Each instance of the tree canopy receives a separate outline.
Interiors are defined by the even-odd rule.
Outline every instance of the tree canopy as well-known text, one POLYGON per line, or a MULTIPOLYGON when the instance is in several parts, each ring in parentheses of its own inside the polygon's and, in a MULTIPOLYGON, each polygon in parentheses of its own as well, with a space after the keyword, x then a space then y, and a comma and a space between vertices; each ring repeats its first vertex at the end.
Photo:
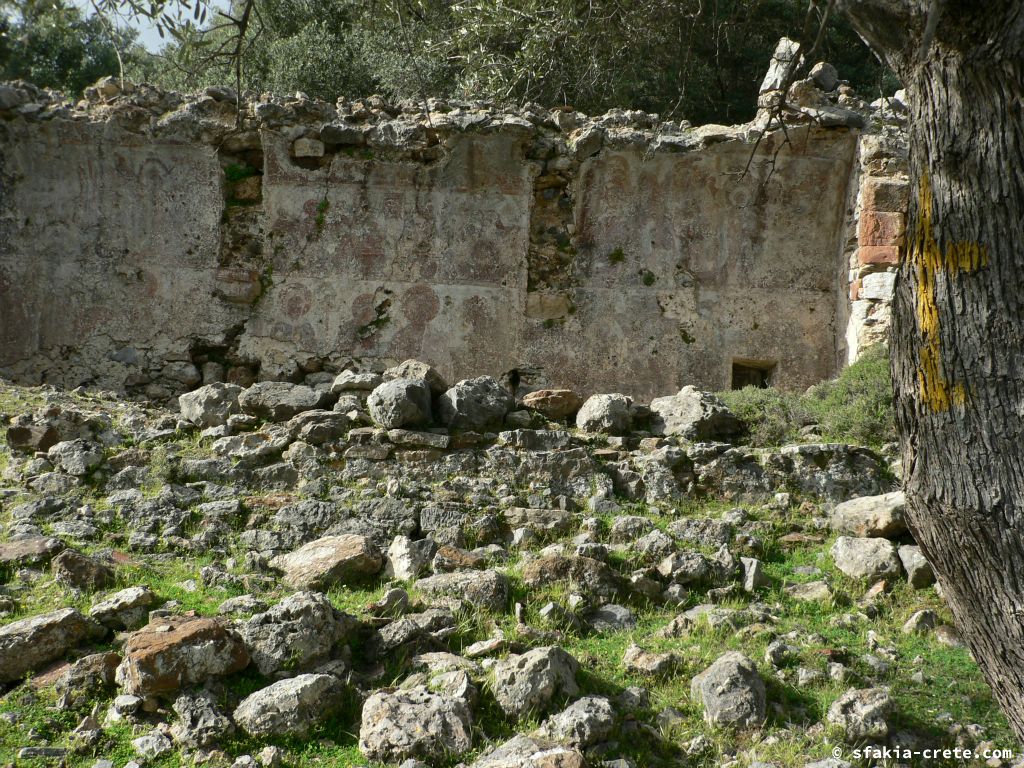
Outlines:
MULTIPOLYGON (((117 45, 133 49, 126 64, 128 76, 185 91, 238 81, 245 90, 297 92, 329 100, 378 93, 396 99, 430 96, 487 99, 503 103, 568 104, 592 114, 616 107, 641 109, 696 122, 740 122, 753 116, 759 83, 778 38, 800 28, 807 8, 803 0, 459 0, 234 0, 230 4, 99 0, 98 5, 108 20, 124 13, 150 16, 160 22, 168 42, 159 55, 139 55, 131 33, 118 32, 117 45), (241 20, 247 8, 252 11, 242 26, 227 19, 241 20)), ((100 75, 117 73, 116 55, 102 19, 57 2, 3 0, 17 34, 4 37, 20 46, 18 54, 3 56, 6 77, 21 77, 74 92, 100 75)), ((843 20, 832 18, 819 52, 859 91, 871 97, 893 89, 896 83, 843 20)))

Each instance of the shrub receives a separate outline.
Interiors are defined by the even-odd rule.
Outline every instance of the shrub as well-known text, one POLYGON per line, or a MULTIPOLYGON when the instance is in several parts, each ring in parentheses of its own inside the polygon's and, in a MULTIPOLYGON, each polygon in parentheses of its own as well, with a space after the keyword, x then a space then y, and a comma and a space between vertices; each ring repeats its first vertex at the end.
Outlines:
POLYGON ((801 395, 772 388, 760 388, 748 386, 741 389, 720 393, 721 398, 735 415, 742 420, 746 427, 746 440, 755 447, 775 446, 796 441, 799 436, 799 427, 815 421, 803 404, 801 395))
POLYGON ((822 436, 830 440, 857 443, 877 447, 896 439, 895 423, 892 405, 892 389, 888 351, 883 345, 877 345, 865 351, 857 362, 843 370, 837 379, 819 384, 809 389, 803 398, 820 427, 822 436))
POLYGON ((815 385, 803 393, 792 393, 771 388, 761 389, 753 387, 720 393, 722 400, 746 426, 746 442, 755 447, 768 447, 798 440, 800 427, 812 424, 818 425, 817 431, 825 440, 879 447, 896 439, 888 350, 879 344, 865 351, 859 360, 842 371, 836 379, 815 385))

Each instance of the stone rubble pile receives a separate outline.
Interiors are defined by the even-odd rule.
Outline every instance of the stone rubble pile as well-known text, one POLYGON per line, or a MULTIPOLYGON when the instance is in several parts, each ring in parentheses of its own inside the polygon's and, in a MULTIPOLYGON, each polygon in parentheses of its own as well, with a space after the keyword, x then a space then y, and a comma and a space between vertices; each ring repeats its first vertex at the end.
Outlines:
MULTIPOLYGON (((689 707, 710 726, 737 733, 766 729, 782 710, 776 686, 840 683, 850 690, 832 702, 824 722, 852 744, 903 738, 885 679, 896 653, 879 637, 863 667, 836 651, 824 670, 796 666, 808 638, 776 631, 781 601, 830 605, 841 578, 804 565, 797 582, 771 575, 773 550, 824 543, 829 528, 839 535, 830 551, 836 569, 867 590, 865 600, 835 620, 866 623, 898 580, 923 589, 935 579, 909 534, 886 460, 868 449, 839 444, 805 444, 755 451, 736 443, 744 427, 715 396, 688 387, 645 406, 614 392, 582 398, 569 391, 537 391, 519 399, 486 375, 449 385, 425 363, 411 361, 378 373, 347 371, 315 383, 208 384, 181 396, 179 413, 99 397, 42 392, 43 404, 9 417, 0 499, 3 530, 0 545, 0 681, 14 696, 32 677, 53 679, 60 707, 90 714, 89 737, 23 748, 102 757, 114 723, 130 723, 140 765, 175 751, 212 765, 279 765, 279 737, 308 738, 333 721, 348 724, 365 759, 396 765, 433 765, 465 754, 472 768, 631 766, 627 746, 639 740, 659 745, 689 707), (655 706, 646 687, 603 688, 587 670, 595 661, 572 645, 580 638, 612 638, 629 636, 612 663, 651 684, 677 675, 689 680, 689 697, 655 706), (196 576, 179 588, 224 596, 208 614, 187 609, 144 575, 176 562, 196 562, 196 576), (772 638, 762 660, 720 645, 695 658, 692 640, 707 632, 772 638), (23 615, 49 574, 78 606, 23 615), (680 511, 701 498, 738 505, 712 516, 692 517, 680 511), (755 507, 787 521, 792 530, 775 540, 774 526, 750 515, 755 507), (334 601, 370 590, 378 597, 358 608, 339 609, 334 601), (653 605, 669 619, 655 631, 641 618, 653 605), (496 716, 506 730, 491 738, 496 716)), ((912 616, 903 631, 958 640, 930 609, 912 616)), ((687 748, 695 755, 708 744, 693 739, 687 748)))

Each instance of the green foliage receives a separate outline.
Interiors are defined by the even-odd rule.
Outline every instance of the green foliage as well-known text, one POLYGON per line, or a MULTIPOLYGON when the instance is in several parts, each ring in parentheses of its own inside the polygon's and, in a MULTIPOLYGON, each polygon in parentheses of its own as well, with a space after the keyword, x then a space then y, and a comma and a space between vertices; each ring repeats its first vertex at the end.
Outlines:
POLYGON ((892 407, 892 387, 887 349, 881 344, 864 352, 858 361, 844 370, 836 380, 823 383, 811 388, 805 396, 808 406, 817 419, 823 436, 830 439, 842 439, 869 445, 879 445, 896 440, 894 417, 892 407))
POLYGON ((804 402, 802 395, 771 388, 760 388, 749 386, 742 389, 718 393, 733 413, 743 421, 747 429, 747 442, 756 447, 776 446, 798 440, 800 426, 814 422, 804 402))
POLYGON ((608 259, 611 264, 618 264, 624 261, 625 257, 624 249, 621 246, 616 248, 608 254, 608 259))
POLYGON ((121 50, 127 66, 140 54, 135 43, 136 33, 130 30, 116 29, 95 15, 85 16, 79 8, 59 0, 48 2, 36 0, 0 0, 0 80, 23 79, 40 86, 62 90, 69 95, 76 96, 101 77, 120 73, 117 51, 121 50))
MULTIPOLYGON (((590 114, 616 107, 638 108, 693 122, 740 122, 753 117, 758 88, 779 37, 800 35, 806 10, 804 0, 723 0, 711 4, 695 0, 654 0, 648 3, 623 3, 618 0, 482 0, 472 3, 448 0, 410 0, 369 3, 358 0, 255 0, 257 22, 243 32, 242 87, 286 93, 298 90, 326 100, 380 93, 394 99, 434 96, 493 100, 499 103, 569 104, 590 114)), ((239 32, 218 13, 211 13, 203 31, 187 25, 176 27, 169 60, 152 60, 160 85, 188 90, 235 80, 233 61, 211 51, 232 50, 231 36, 239 32)), ((848 26, 833 14, 815 59, 829 60, 862 94, 871 97, 893 90, 895 83, 848 26)), ((158 18, 176 5, 169 1, 156 3, 158 18)), ((116 5, 141 6, 140 0, 103 0, 116 5)))
POLYGON ((224 169, 225 177, 228 182, 235 182, 240 181, 255 175, 259 172, 257 168, 246 164, 233 164, 227 165, 224 169))
POLYGON ((879 345, 866 351, 857 362, 848 367, 834 380, 821 383, 802 393, 792 393, 769 388, 746 387, 740 390, 719 393, 726 404, 747 426, 747 440, 751 445, 759 447, 774 446, 798 440, 800 427, 815 424, 821 437, 830 440, 860 444, 877 447, 896 439, 888 355, 884 346, 879 345))

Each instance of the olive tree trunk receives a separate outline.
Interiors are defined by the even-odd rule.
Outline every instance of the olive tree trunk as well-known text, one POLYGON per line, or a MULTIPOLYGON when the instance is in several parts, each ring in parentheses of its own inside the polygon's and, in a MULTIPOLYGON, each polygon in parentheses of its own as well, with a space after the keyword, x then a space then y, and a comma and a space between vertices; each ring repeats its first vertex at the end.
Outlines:
POLYGON ((936 573, 959 629, 1019 738, 1024 740, 1024 85, 1024 2, 1004 0, 836 0, 839 7, 877 53, 893 67, 907 88, 910 108, 911 201, 893 309, 892 368, 910 526, 936 573))

